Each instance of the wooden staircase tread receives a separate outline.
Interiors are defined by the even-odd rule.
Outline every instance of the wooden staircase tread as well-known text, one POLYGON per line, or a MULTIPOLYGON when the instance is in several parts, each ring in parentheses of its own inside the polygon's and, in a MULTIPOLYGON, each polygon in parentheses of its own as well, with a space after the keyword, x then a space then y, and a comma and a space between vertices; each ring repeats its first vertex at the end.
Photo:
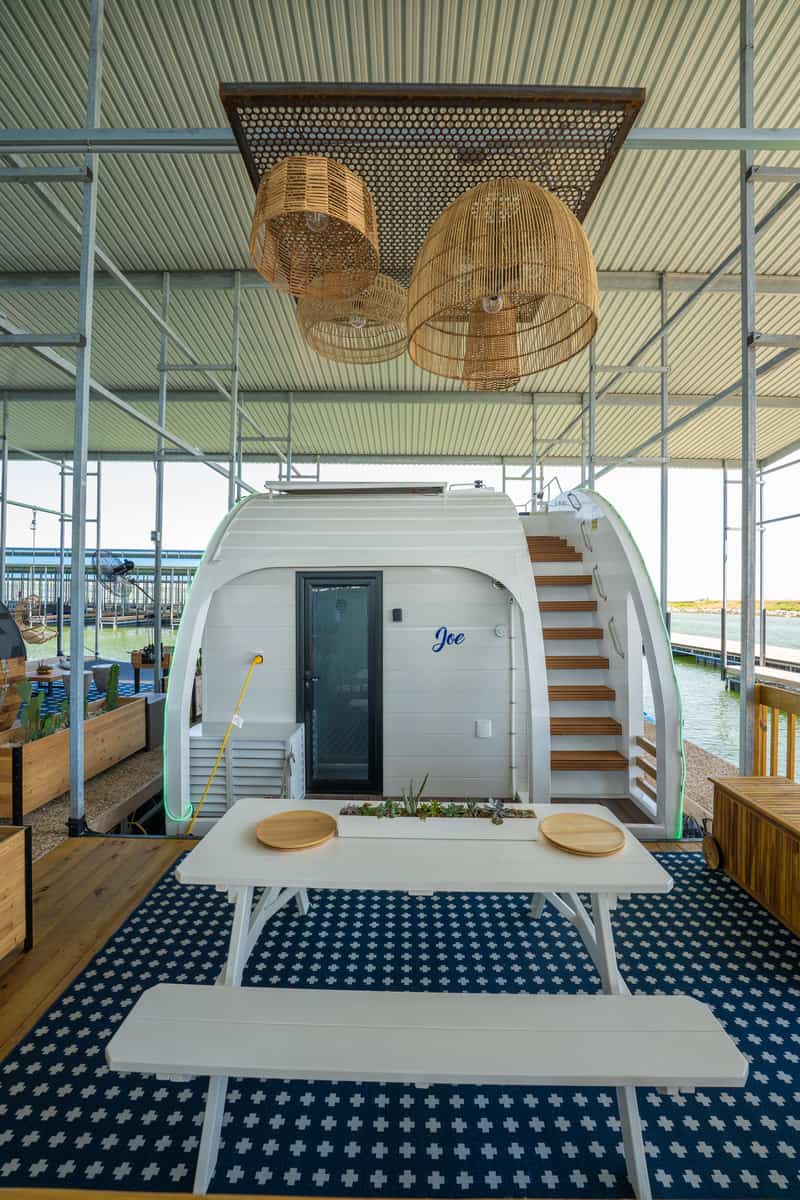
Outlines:
POLYGON ((550 718, 550 730, 552 736, 586 735, 609 736, 619 736, 622 732, 622 727, 619 721, 611 717, 571 716, 560 716, 550 718))
POLYGON ((587 750, 567 750, 551 752, 551 769, 558 771, 565 770, 626 770, 628 766, 628 761, 626 757, 617 751, 587 750))
POLYGON ((637 777, 635 782, 642 792, 655 801, 657 800, 657 792, 643 777, 637 777))
POLYGON ((581 626, 579 627, 543 627, 543 634, 544 640, 603 640, 604 634, 602 627, 591 627, 581 626))
POLYGON ((591 574, 573 575, 538 575, 534 576, 535 587, 568 586, 584 587, 591 586, 592 580, 591 574))
POLYGON ((552 685, 548 687, 548 696, 551 701, 598 701, 613 700, 617 697, 615 690, 607 686, 601 685, 552 685))
POLYGON ((581 552, 574 550, 565 549, 561 550, 556 548, 552 549, 534 549, 532 548, 528 551, 531 562, 582 562, 583 556, 581 552))
POLYGON ((640 735, 635 738, 636 745, 653 757, 656 757, 657 753, 657 749, 655 744, 652 740, 640 735))
POLYGON ((539 608, 541 612, 556 612, 597 611, 598 604, 596 600, 539 600, 539 608))
POLYGON ((545 661, 547 670, 595 670, 606 669, 610 666, 608 657, 595 656, 567 655, 565 656, 546 656, 545 661))
POLYGON ((650 761, 639 756, 636 756, 635 761, 636 765, 647 775, 654 780, 657 779, 657 771, 655 766, 650 761))

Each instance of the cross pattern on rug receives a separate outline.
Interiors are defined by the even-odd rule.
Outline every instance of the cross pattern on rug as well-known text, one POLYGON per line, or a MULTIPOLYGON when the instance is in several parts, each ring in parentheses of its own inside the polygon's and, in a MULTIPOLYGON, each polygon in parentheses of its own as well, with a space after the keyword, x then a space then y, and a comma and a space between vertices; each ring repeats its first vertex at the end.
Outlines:
MULTIPOLYGON (((624 1170, 614 1089, 433 1086, 231 1080, 213 1191, 372 1197, 621 1197, 632 1195, 624 1170)), ((621 969, 634 993, 686 993, 708 1003, 752 1063, 747 1087, 671 1098, 640 1088, 639 1095, 653 1194, 662 1197, 800 1197, 800 943, 723 874, 709 872, 698 854, 660 855, 676 884, 668 897, 633 897, 613 914, 621 969)), ((104 1064, 105 1045, 141 991, 159 981, 213 983, 224 961, 232 910, 224 895, 209 887, 182 887, 170 871, 0 1068, 0 1186, 190 1191, 196 1160, 207 1080, 179 1083, 111 1073, 104 1064)), ((335 892, 311 892, 311 912, 304 919, 289 905, 268 924, 248 964, 243 983, 258 986, 399 989, 462 992, 597 992, 597 973, 572 927, 549 906, 539 922, 528 919, 525 896, 501 894, 441 894, 422 899, 401 893, 335 892)))

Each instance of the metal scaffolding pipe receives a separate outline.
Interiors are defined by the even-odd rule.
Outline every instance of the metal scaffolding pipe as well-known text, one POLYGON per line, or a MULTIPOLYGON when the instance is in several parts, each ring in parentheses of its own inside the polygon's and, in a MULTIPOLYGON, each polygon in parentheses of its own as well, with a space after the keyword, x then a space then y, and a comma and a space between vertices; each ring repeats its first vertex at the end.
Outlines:
MULTIPOLYGON (((70 673, 71 717, 69 731, 70 755, 70 813, 68 827, 70 836, 80 836, 86 829, 84 794, 84 726, 83 722, 85 586, 86 494, 93 316, 93 295, 96 236, 98 159, 94 153, 88 153, 83 163, 89 175, 83 186, 83 202, 81 223, 80 284, 77 332, 85 341, 78 349, 75 370, 75 394, 71 540, 70 673)), ((103 19, 103 0, 91 0, 87 100, 87 125, 94 128, 99 123, 102 83, 103 19)), ((55 351, 38 348, 37 353, 55 356, 55 351)))
POLYGON ((66 473, 64 461, 61 461, 59 474, 61 515, 59 519, 59 551, 58 574, 57 621, 57 640, 56 644, 58 657, 62 656, 64 652, 65 568, 65 533, 66 521, 64 515, 66 504, 66 473))
MULTIPOLYGON (((739 769, 744 776, 753 774, 754 760, 755 632, 754 621, 756 538, 757 463, 756 452, 756 350, 751 336, 755 329, 755 246, 756 236, 754 184, 750 175, 753 159, 752 150, 742 150, 740 156, 741 297, 741 343, 742 365, 741 396, 741 585, 739 769)), ((754 110, 754 0, 740 0, 740 68, 739 83, 740 127, 752 125, 754 110)))
MULTIPOLYGON (((193 446, 146 416, 111 390, 90 378, 89 385, 91 390, 124 412, 134 420, 148 428, 156 434, 161 433, 166 440, 191 456, 204 462, 208 467, 227 479, 228 471, 209 458, 197 447, 193 446)), ((77 366, 52 349, 43 347, 36 347, 31 350, 73 378, 77 377, 77 366)), ((0 326, 7 328, 16 328, 6 314, 0 311, 0 326)), ((242 480, 240 485, 246 490, 252 493, 256 490, 242 480)))
POLYGON ((94 473, 96 482, 95 549, 95 609, 94 632, 94 648, 95 658, 99 658, 99 649, 102 618, 102 578, 101 557, 102 535, 102 463, 97 459, 94 473))
POLYGON ((662 329, 660 343, 660 418, 661 434, 660 453, 661 457, 660 472, 660 543, 659 566, 659 597, 663 618, 669 629, 668 596, 669 549, 669 487, 668 436, 667 432, 669 392, 668 381, 668 336, 665 326, 668 314, 668 302, 666 280, 662 273, 660 293, 660 320, 662 329))
MULTIPOLYGON (((160 434, 157 441, 155 503, 155 527, 152 534, 154 549, 153 602, 154 624, 153 646, 154 650, 154 676, 153 693, 160 693, 162 689, 162 636, 161 621, 162 599, 162 557, 164 502, 164 439, 160 434)), ((168 338, 162 328, 160 340, 158 423, 165 427, 166 417, 168 377, 166 372, 168 348, 168 338)), ((164 272, 162 278, 161 315, 165 325, 168 321, 170 297, 170 277, 168 272, 164 272)), ((229 478, 228 487, 232 486, 229 478)))
POLYGON ((597 403, 596 386, 596 352, 595 341, 593 338, 589 345, 588 411, 588 458, 587 477, 588 489, 593 490, 596 482, 595 467, 596 439, 596 407, 597 403))
MULTIPOLYGON (((664 331, 672 328, 686 313, 719 276, 740 258, 743 243, 739 243, 706 277, 675 310, 665 323, 664 331)), ((754 227, 754 237, 761 233, 800 193, 800 183, 792 187, 771 207, 754 227)), ((639 358, 660 340, 661 329, 645 341, 626 364, 624 369, 610 380, 599 392, 597 399, 602 399, 623 376, 625 371, 638 363, 639 358)))
MULTIPOLYGON (((741 391, 743 382, 741 378, 720 392, 704 401, 689 412, 671 422, 664 431, 669 434, 691 422, 724 399, 741 391)), ((792 349, 786 349, 775 355, 765 363, 755 367, 755 376, 767 373, 779 366, 799 351, 792 349)), ((658 431, 646 439, 627 454, 620 462, 630 462, 644 450, 661 439, 662 433, 658 431)), ((614 466, 606 466, 596 474, 598 478, 607 473, 614 466)))
POLYGON ((722 597, 720 619, 720 671, 722 680, 726 680, 727 674, 727 547, 728 525, 728 472, 727 461, 723 460, 722 469, 723 492, 722 497, 722 597))
MULTIPOLYGON (((197 366, 198 360, 191 348, 174 329, 162 321, 160 314, 102 248, 95 241, 94 254, 97 261, 131 294, 150 317, 168 337, 186 356, 192 368, 197 366)), ((48 185, 36 182, 33 186, 49 208, 65 226, 80 233, 81 225, 59 198, 53 195, 48 185)), ((210 385, 224 397, 229 399, 229 393, 219 381, 214 370, 208 370, 201 368, 210 385)), ((13 155, 8 155, 9 160, 14 162, 15 166, 21 167, 25 165, 13 155)))
POLYGON ((6 593, 6 559, 7 535, 8 449, 8 394, 4 391, 2 401, 2 453, 0 503, 0 602, 4 602, 6 593))
POLYGON ((241 473, 237 469, 237 452, 241 431, 239 389, 238 385, 239 377, 240 306, 241 300, 241 274, 237 270, 234 275, 232 326, 232 348, 231 355, 232 363, 229 438, 229 459, 230 471, 227 502, 229 511, 236 501, 236 488, 234 476, 241 473))

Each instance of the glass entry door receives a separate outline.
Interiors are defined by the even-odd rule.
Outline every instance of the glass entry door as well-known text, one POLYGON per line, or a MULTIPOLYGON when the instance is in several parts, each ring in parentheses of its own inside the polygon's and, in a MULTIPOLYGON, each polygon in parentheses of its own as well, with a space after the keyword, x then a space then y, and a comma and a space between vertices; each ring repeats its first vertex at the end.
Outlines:
POLYGON ((381 631, 382 611, 380 574, 302 573, 298 575, 298 719, 305 723, 306 751, 306 787, 309 792, 346 792, 380 794, 382 789, 381 712, 381 631))

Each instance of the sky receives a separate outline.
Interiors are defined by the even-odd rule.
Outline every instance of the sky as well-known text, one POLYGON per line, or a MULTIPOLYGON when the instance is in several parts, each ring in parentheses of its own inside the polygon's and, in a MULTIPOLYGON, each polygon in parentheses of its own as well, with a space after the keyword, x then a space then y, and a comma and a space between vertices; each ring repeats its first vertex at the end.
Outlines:
MULTIPOLYGON (((720 599, 722 590, 722 471, 674 468, 670 472, 670 600, 720 599)), ((227 480, 201 464, 168 464, 165 469, 165 549, 203 549, 226 509, 227 480)), ((149 547, 153 522, 155 479, 153 463, 110 463, 103 465, 102 544, 106 551, 149 547)), ((613 503, 632 530, 654 579, 658 577, 659 529, 659 472, 652 468, 617 468, 598 481, 598 489, 613 503)), ((501 488, 501 468, 484 465, 388 465, 322 464, 322 480, 383 481, 390 479, 462 483, 481 479, 489 487, 501 488)), ((765 533, 765 585, 766 599, 800 599, 800 521, 787 521, 770 526, 765 533)), ((57 468, 44 463, 14 461, 9 464, 9 498, 58 509, 59 483, 57 468)), ((800 465, 768 476, 765 489, 765 515, 772 517, 800 510, 800 465)), ((31 513, 11 506, 8 521, 8 546, 32 546, 31 513)), ((729 534, 729 597, 738 599, 740 561, 737 530, 729 534)), ((36 546, 58 545, 58 519, 42 513, 37 517, 36 546)), ((257 489, 278 474, 269 464, 246 464, 243 477, 257 489)), ((545 468, 545 480, 555 475, 564 490, 580 482, 576 469, 545 468)), ((740 486, 729 486, 729 524, 739 526, 740 486)), ((508 484, 509 494, 521 506, 529 494, 528 482, 508 484)), ((95 480, 89 479, 88 506, 94 512, 95 480)), ((87 541, 94 546, 93 526, 88 526, 87 541)))

